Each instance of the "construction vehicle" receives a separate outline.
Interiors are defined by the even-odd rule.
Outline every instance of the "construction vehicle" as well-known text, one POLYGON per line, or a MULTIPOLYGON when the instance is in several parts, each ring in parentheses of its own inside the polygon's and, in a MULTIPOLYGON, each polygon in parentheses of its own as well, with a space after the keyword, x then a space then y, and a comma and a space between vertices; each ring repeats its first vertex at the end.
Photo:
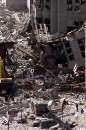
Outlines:
POLYGON ((4 42, 0 43, 0 95, 2 95, 6 97, 14 95, 13 94, 13 78, 9 76, 10 75, 6 72, 5 67, 6 59, 6 55, 7 49, 12 47, 14 43, 12 42, 5 42, 3 43, 4 42))

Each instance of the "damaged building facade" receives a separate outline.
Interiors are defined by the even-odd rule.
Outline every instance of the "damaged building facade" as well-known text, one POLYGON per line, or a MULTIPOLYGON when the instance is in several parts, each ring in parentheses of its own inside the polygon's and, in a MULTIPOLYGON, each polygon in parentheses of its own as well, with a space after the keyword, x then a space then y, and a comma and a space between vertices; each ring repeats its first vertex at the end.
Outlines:
MULTIPOLYGON (((86 1, 84 0, 54 0, 54 3, 53 0, 46 0, 40 1, 42 0, 36 0, 36 18, 38 27, 39 29, 39 24, 46 24, 48 28, 48 32, 55 36, 58 36, 62 34, 67 33, 75 29, 79 29, 82 25, 86 18, 85 12, 86 10, 86 1)), ((65 54, 68 64, 69 68, 73 68, 73 67, 76 63, 80 65, 80 66, 84 66, 85 52, 85 35, 83 30, 82 32, 78 33, 80 32, 75 33, 72 35, 70 36, 73 38, 67 38, 65 42, 60 43, 56 46, 62 50, 64 50, 65 54)))

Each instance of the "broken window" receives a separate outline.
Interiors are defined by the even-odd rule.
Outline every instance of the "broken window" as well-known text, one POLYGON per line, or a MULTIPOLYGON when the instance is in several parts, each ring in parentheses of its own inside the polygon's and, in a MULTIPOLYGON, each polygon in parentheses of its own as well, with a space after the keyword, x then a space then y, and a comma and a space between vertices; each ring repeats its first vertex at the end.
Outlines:
POLYGON ((77 28, 74 26, 68 26, 67 28, 67 32, 69 32, 77 28))
POLYGON ((81 47, 80 45, 80 50, 83 51, 85 50, 85 46, 83 44, 81 47))
POLYGON ((46 26, 48 27, 48 31, 50 31, 50 19, 49 18, 45 18, 44 23, 45 21, 46 26))
POLYGON ((80 6, 78 5, 74 7, 74 11, 77 12, 75 11, 80 11, 80 6))
POLYGON ((74 60, 74 58, 70 44, 70 42, 68 40, 66 43, 65 41, 65 45, 64 43, 66 51, 69 58, 69 60, 74 60))
POLYGON ((65 43, 65 47, 68 48, 70 47, 70 42, 68 41, 66 42, 65 43))
POLYGON ((80 0, 75 0, 76 3, 80 3, 80 0))
POLYGON ((84 45, 85 41, 85 38, 84 37, 80 39, 78 39, 78 42, 79 46, 82 45, 84 45))
POLYGON ((74 21, 74 25, 78 27, 82 25, 83 25, 83 21, 74 21))
POLYGON ((60 51, 63 50, 63 45, 61 44, 57 46, 59 47, 58 48, 60 51))
POLYGON ((72 49, 70 48, 66 49, 66 50, 68 54, 72 53, 72 49))
POLYGON ((67 4, 72 4, 72 0, 67 0, 67 4))
POLYGON ((36 0, 36 6, 37 8, 41 8, 42 6, 42 1, 40 0, 36 0))
POLYGON ((42 23, 42 18, 37 18, 37 22, 40 23, 42 23))
POLYGON ((50 2, 50 0, 46 0, 46 2, 50 2))
POLYGON ((67 0, 67 9, 68 11, 72 11, 73 7, 72 4, 72 0, 67 0))
POLYGON ((74 25, 77 26, 79 26, 79 21, 74 21, 74 25))
POLYGON ((49 5, 45 5, 45 8, 50 9, 50 6, 49 5))
POLYGON ((50 24, 50 19, 46 18, 45 20, 45 24, 50 24))
POLYGON ((70 62, 72 60, 74 60, 74 57, 72 53, 69 57, 70 62))
POLYGON ((68 11, 72 11, 73 8, 72 5, 68 5, 67 8, 68 11))
POLYGON ((82 57, 85 57, 85 38, 84 37, 80 39, 78 39, 78 43, 81 53, 82 57))
POLYGON ((50 33, 50 24, 47 24, 48 30, 50 33))

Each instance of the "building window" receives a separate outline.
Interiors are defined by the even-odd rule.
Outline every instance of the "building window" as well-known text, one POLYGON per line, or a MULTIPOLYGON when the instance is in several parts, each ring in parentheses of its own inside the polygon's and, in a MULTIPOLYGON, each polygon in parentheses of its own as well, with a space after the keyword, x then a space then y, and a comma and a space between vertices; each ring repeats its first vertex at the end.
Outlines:
POLYGON ((78 5, 74 7, 74 10, 75 12, 80 11, 80 6, 78 5))
POLYGON ((72 11, 73 7, 72 6, 72 0, 67 0, 67 9, 68 11, 72 11))
POLYGON ((46 25, 48 29, 47 31, 50 32, 50 24, 46 24, 46 25))
POLYGON ((66 53, 71 54, 72 53, 72 49, 70 48, 69 48, 65 50, 68 52, 66 53))
POLYGON ((84 59, 85 56, 85 52, 82 52, 81 54, 84 59))
POLYGON ((68 11, 72 11, 73 9, 72 5, 68 5, 67 8, 68 11))
POLYGON ((74 21, 74 25, 77 26, 79 26, 79 21, 74 21))
POLYGON ((36 0, 36 6, 37 8, 41 8, 42 6, 42 1, 40 0, 36 0))
POLYGON ((63 45, 61 44, 59 45, 58 46, 59 51, 63 50, 63 45))
POLYGON ((67 54, 69 58, 69 60, 74 60, 74 58, 70 44, 70 42, 68 41, 66 42, 65 43, 65 47, 67 54))
POLYGON ((42 23, 42 18, 36 18, 38 23, 42 23))
POLYGON ((72 0, 67 0, 67 4, 72 4, 72 0))
POLYGON ((78 42, 81 53, 82 57, 85 57, 85 38, 83 37, 84 38, 78 39, 78 42))
POLYGON ((46 2, 50 2, 50 0, 46 0, 46 2))
POLYGON ((76 3, 80 3, 80 0, 75 0, 76 3))
POLYGON ((80 47, 80 45, 85 45, 85 38, 84 37, 80 39, 78 39, 78 43, 80 47))
POLYGON ((74 60, 74 57, 72 53, 69 57, 70 62, 72 60, 74 60))
POLYGON ((77 27, 81 26, 82 24, 83 26, 83 21, 74 21, 74 25, 77 27))
POLYGON ((45 8, 49 10, 50 8, 50 6, 49 5, 45 5, 45 8))
POLYGON ((70 42, 68 41, 65 42, 65 47, 68 48, 70 47, 70 42))
POLYGON ((81 4, 84 4, 86 1, 86 0, 81 0, 81 4))
POLYGON ((50 19, 46 18, 45 20, 45 24, 50 24, 50 19))
POLYGON ((83 51, 85 51, 85 46, 83 45, 84 46, 80 46, 80 50, 83 51))
POLYGON ((25 11, 27 9, 27 5, 24 5, 25 11))
POLYGON ((67 32, 69 32, 77 28, 74 26, 68 26, 67 28, 67 32))

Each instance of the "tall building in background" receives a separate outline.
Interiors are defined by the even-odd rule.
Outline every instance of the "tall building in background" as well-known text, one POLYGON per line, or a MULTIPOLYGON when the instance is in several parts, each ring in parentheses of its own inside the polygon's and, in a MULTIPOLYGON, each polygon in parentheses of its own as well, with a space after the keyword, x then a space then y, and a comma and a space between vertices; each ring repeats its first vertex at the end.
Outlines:
POLYGON ((45 23, 49 26, 50 30, 51 33, 53 34, 58 32, 59 33, 63 33, 69 31, 70 31, 75 28, 83 24, 83 20, 84 22, 86 19, 86 0, 53 0, 55 1, 51 0, 35 0, 36 2, 36 14, 37 22, 40 23, 45 23))

